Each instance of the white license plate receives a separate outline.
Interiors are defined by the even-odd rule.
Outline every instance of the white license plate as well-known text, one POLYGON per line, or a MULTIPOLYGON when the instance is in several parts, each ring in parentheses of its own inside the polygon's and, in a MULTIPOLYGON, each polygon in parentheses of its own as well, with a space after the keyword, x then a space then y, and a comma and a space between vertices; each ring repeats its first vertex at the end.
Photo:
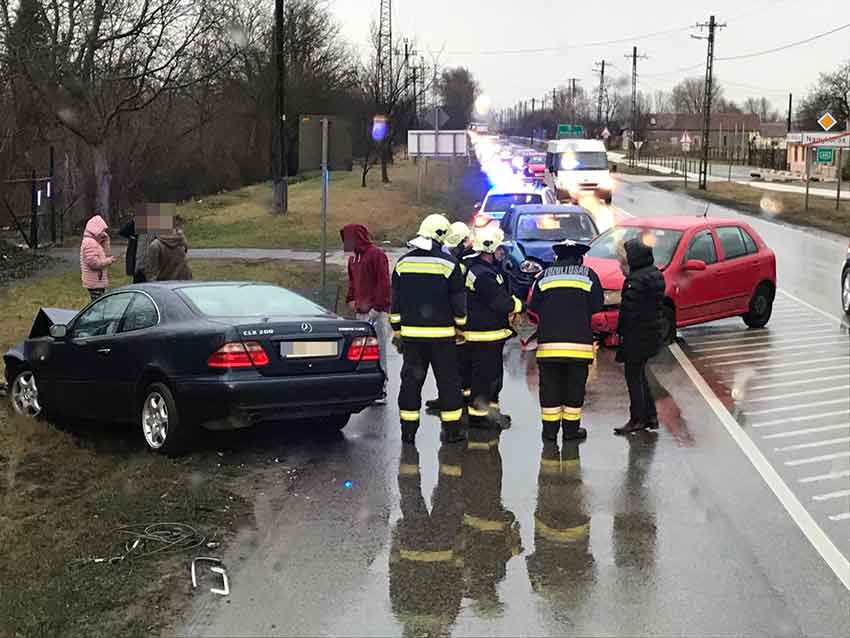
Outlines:
POLYGON ((291 341, 291 342, 281 342, 281 356, 288 359, 305 358, 330 357, 334 357, 338 355, 338 343, 335 341, 291 341))

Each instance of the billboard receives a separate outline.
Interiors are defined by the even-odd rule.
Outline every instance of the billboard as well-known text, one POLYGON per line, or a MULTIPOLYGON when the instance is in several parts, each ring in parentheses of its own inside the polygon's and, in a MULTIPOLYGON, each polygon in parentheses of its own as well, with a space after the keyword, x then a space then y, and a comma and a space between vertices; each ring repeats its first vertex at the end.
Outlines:
POLYGON ((302 115, 299 119, 299 171, 319 170, 321 166, 322 140, 322 119, 326 117, 329 122, 329 128, 328 157, 330 170, 338 170, 351 171, 353 167, 353 152, 352 147, 351 124, 348 120, 337 116, 329 115, 302 115))

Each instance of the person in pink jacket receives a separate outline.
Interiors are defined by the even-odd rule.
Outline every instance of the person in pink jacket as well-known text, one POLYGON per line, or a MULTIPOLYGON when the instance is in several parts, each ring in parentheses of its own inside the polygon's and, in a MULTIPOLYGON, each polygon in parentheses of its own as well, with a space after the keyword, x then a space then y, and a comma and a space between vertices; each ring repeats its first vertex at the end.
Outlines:
POLYGON ((116 262, 117 258, 111 255, 110 239, 107 231, 108 226, 101 216, 96 215, 87 221, 80 249, 80 264, 82 284, 89 292, 92 301, 103 295, 109 284, 107 268, 116 262))

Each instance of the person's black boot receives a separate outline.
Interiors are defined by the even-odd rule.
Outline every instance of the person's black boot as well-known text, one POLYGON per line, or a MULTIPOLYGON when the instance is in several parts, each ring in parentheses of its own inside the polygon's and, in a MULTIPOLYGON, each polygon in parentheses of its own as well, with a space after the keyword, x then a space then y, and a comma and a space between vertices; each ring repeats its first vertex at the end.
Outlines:
POLYGON ((415 443, 416 434, 418 429, 419 423, 402 423, 402 441, 405 443, 415 443))
POLYGON ((578 424, 574 423, 563 422, 563 441, 584 441, 587 437, 587 433, 586 429, 579 426, 578 424))
POLYGON ((542 435, 543 440, 552 442, 557 441, 558 432, 560 428, 560 422, 544 422, 543 426, 542 435))
POLYGON ((505 430, 510 429, 512 423, 512 419, 510 415, 504 414, 497 412, 494 416, 494 426, 501 430, 505 430))
POLYGON ((440 404, 439 399, 434 399, 425 401, 425 409, 427 413, 432 414, 438 413, 440 410, 440 404))
POLYGON ((442 426, 441 441, 444 443, 458 443, 466 441, 466 436, 458 424, 453 426, 442 426))
POLYGON ((614 429, 614 433, 617 435, 627 435, 642 431, 647 428, 647 425, 643 422, 636 419, 630 419, 627 423, 620 427, 614 429))
POLYGON ((646 420, 646 426, 648 429, 655 430, 659 429, 659 421, 657 415, 650 417, 646 420))

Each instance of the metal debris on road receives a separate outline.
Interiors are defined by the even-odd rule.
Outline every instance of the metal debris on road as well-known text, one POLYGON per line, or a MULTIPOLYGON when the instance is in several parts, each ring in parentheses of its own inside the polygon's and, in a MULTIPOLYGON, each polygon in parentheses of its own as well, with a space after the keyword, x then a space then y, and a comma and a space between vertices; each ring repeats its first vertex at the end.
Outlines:
POLYGON ((221 560, 213 557, 198 557, 192 560, 191 567, 191 575, 193 588, 198 588, 196 564, 200 562, 207 562, 215 564, 209 569, 214 573, 219 574, 222 578, 224 586, 220 589, 211 587, 210 592, 219 595, 226 596, 230 594, 229 581, 225 569, 221 566, 221 560))

